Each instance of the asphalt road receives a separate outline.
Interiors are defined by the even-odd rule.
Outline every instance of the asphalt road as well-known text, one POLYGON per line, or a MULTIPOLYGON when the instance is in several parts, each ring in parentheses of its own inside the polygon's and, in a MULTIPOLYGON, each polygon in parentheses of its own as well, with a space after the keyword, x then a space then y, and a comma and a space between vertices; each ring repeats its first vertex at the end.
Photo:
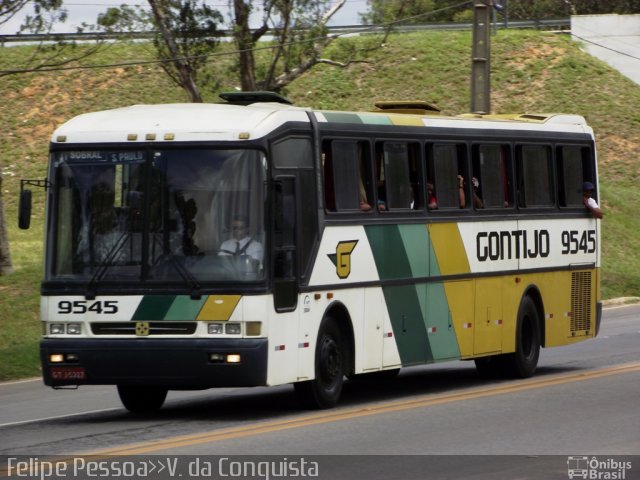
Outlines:
MULTIPOLYGON (((396 380, 386 383, 347 382, 339 408, 315 413, 298 408, 291 386, 245 389, 223 389, 200 392, 171 392, 163 410, 151 416, 132 416, 121 407, 114 387, 82 387, 77 390, 53 391, 37 380, 0 384, 0 455, 63 455, 96 454, 109 457, 124 455, 269 455, 291 462, 304 456, 348 455, 352 457, 319 457, 322 478, 401 478, 453 478, 567 478, 567 456, 640 456, 640 305, 605 309, 602 329, 598 338, 575 345, 542 351, 538 372, 534 378, 520 381, 489 381, 478 378, 472 362, 456 362, 403 370, 396 380), (424 476, 427 467, 434 476, 424 476)), ((640 477, 640 457, 630 457, 637 465, 625 473, 625 479, 640 477)), ((189 476, 216 477, 194 467, 189 476)))

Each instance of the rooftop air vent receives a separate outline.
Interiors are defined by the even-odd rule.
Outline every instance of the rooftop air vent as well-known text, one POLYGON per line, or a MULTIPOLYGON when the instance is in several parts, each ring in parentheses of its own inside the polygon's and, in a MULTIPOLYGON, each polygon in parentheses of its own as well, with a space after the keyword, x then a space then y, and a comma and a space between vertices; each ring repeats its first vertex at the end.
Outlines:
POLYGON ((419 115, 432 114, 439 114, 441 110, 437 107, 424 101, 380 101, 375 103, 375 106, 381 111, 392 113, 414 114, 419 115))
POLYGON ((247 105, 255 103, 263 103, 267 102, 276 103, 280 103, 289 105, 293 105, 293 102, 286 98, 276 93, 267 91, 256 91, 254 92, 224 92, 219 94, 220 98, 221 98, 229 103, 237 105, 247 105))

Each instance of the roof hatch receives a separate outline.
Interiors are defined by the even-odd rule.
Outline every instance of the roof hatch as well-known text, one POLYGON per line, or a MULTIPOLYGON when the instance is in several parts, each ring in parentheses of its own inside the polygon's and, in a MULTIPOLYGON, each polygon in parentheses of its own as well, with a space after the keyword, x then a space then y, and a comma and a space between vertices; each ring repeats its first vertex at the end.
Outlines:
POLYGON ((280 103, 289 105, 293 105, 292 101, 276 93, 268 91, 256 91, 252 92, 224 92, 219 94, 219 97, 231 104, 240 105, 247 105, 255 103, 280 103))
POLYGON ((377 112, 383 111, 387 113, 416 114, 414 115, 439 114, 441 110, 437 107, 424 101, 379 101, 374 104, 378 108, 377 112))

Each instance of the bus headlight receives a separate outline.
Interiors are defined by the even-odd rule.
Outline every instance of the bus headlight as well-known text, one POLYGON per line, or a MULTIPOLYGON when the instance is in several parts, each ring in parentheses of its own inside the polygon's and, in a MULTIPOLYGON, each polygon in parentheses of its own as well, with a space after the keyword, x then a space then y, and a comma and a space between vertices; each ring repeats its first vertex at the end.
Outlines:
POLYGON ((222 334, 223 332, 223 325, 219 323, 209 323, 208 326, 208 333, 211 334, 222 334))
POLYGON ((229 323, 225 324, 225 333, 229 335, 237 335, 241 334, 241 324, 239 323, 229 323))
POLYGON ((69 325, 68 323, 66 330, 67 334, 76 335, 77 335, 81 334, 82 328, 81 329, 81 324, 77 323, 70 323, 69 325))
POLYGON ((53 335, 62 334, 66 333, 65 332, 65 328, 64 324, 50 324, 49 329, 49 333, 53 335))

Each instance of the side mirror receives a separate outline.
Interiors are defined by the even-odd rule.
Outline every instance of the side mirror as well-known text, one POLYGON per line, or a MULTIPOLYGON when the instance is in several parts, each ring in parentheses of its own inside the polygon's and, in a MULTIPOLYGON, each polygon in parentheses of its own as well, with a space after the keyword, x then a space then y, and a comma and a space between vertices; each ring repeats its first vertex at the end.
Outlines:
POLYGON ((21 190, 19 198, 19 213, 18 224, 19 228, 24 230, 29 229, 30 225, 31 214, 32 206, 32 194, 31 190, 21 190))

